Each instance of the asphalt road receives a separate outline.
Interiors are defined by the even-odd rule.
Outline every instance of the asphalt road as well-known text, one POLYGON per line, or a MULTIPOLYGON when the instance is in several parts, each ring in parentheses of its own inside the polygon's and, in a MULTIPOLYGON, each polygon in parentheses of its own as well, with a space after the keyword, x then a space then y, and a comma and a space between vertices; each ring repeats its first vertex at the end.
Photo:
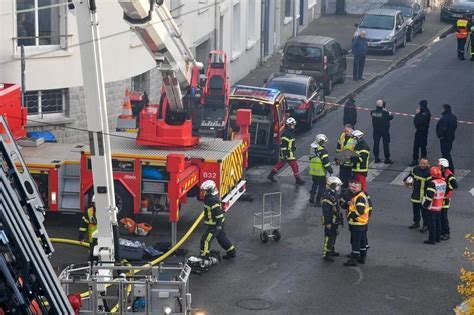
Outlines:
MULTIPOLYGON (((462 301, 456 291, 460 268, 468 262, 462 257, 465 245, 464 235, 473 230, 473 198, 468 191, 474 186, 473 135, 474 125, 460 124, 452 154, 461 178, 459 191, 455 192, 451 213, 452 239, 437 246, 423 245, 426 236, 407 228, 411 221, 410 191, 401 185, 398 180, 410 161, 413 136, 412 117, 396 116, 392 124, 392 156, 396 163, 381 169, 372 169, 368 185, 374 204, 374 213, 371 220, 369 235, 370 248, 367 264, 356 268, 342 267, 345 257, 340 257, 335 264, 326 264, 321 259, 323 232, 320 222, 321 209, 307 206, 309 182, 303 187, 295 187, 291 172, 284 169, 277 185, 268 183, 264 178, 272 166, 264 165, 250 169, 248 191, 256 197, 254 203, 238 202, 227 215, 227 233, 237 246, 238 256, 235 260, 217 265, 208 274, 191 276, 191 290, 193 297, 193 306, 202 308, 214 314, 445 314, 462 301), (261 211, 262 193, 283 191, 281 241, 261 244, 257 233, 252 233, 253 213, 261 211)), ((387 100, 388 110, 413 114, 419 100, 427 99, 433 115, 439 117, 442 103, 450 103, 459 119, 474 121, 472 78, 474 73, 474 62, 458 61, 455 56, 455 39, 451 36, 430 45, 428 49, 401 68, 393 71, 361 92, 357 99, 357 105, 372 108, 379 97, 387 100)), ((334 154, 336 139, 342 128, 342 110, 336 110, 319 119, 312 131, 298 133, 297 144, 301 167, 307 172, 306 154, 315 133, 325 133, 329 138, 330 155, 334 154)), ((48 216, 46 223, 50 236, 76 238, 80 216, 48 216)), ((58 269, 67 264, 86 261, 87 251, 57 244, 53 262, 58 269)), ((179 229, 181 236, 199 213, 201 207, 191 199, 183 209, 179 229)), ((163 216, 154 226, 153 236, 143 240, 150 244, 169 239, 169 227, 163 216)), ((434 161, 440 154, 433 121, 429 136, 428 155, 434 161)), ((357 127, 364 131, 370 145, 372 136, 368 112, 360 111, 357 127)), ((349 233, 346 226, 341 232, 335 248, 343 254, 350 252, 349 233)), ((204 231, 202 225, 185 246, 194 254, 198 254, 200 234, 204 231)))

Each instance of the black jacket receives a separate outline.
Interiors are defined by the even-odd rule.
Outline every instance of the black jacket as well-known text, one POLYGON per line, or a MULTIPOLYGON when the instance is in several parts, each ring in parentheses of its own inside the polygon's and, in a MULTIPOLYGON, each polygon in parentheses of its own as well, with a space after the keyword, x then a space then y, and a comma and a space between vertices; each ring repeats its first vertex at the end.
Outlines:
POLYGON ((367 174, 369 162, 370 154, 370 148, 366 141, 363 139, 360 141, 358 141, 354 148, 354 152, 358 154, 360 156, 355 157, 351 157, 352 165, 353 163, 352 171, 367 174))
POLYGON ((203 201, 204 205, 204 224, 214 226, 221 226, 225 220, 223 211, 221 207, 221 201, 218 195, 206 194, 203 201))
POLYGON ((386 110, 380 107, 375 108, 377 109, 371 111, 372 123, 374 131, 383 132, 388 131, 388 130, 390 126, 390 120, 394 119, 393 118, 393 115, 386 110))
POLYGON ((296 158, 295 134, 294 130, 290 129, 291 128, 286 127, 282 134, 281 138, 280 151, 280 159, 283 160, 295 160, 296 158))
POLYGON ((344 222, 342 222, 339 208, 338 199, 335 192, 330 189, 326 189, 323 194, 321 201, 322 208, 323 214, 323 224, 326 225, 331 224, 336 225, 340 225, 344 222))
POLYGON ((415 115, 414 120, 414 124, 416 131, 421 132, 428 132, 430 125, 431 114, 428 108, 421 108, 420 112, 415 115))
POLYGON ((430 169, 429 167, 424 169, 420 168, 419 166, 415 166, 408 175, 404 179, 404 183, 409 177, 413 177, 413 188, 411 198, 412 203, 416 203, 420 204, 425 193, 426 189, 426 184, 431 180, 430 169))
POLYGON ((354 99, 350 98, 345 104, 343 118, 343 125, 350 124, 354 127, 357 121, 357 112, 354 99))
POLYGON ((438 122, 436 128, 436 132, 437 136, 440 140, 444 140, 452 142, 455 138, 455 133, 457 126, 457 117, 449 111, 444 111, 441 118, 438 122))

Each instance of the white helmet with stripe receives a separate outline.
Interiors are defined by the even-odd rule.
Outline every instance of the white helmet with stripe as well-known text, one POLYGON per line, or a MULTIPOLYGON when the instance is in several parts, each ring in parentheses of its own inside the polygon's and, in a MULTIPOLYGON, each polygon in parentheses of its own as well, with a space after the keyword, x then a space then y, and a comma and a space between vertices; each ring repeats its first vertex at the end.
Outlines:
POLYGON ((351 135, 353 138, 360 139, 364 136, 364 133, 362 131, 358 130, 354 130, 351 135))
POLYGON ((439 158, 438 161, 438 165, 443 166, 441 167, 448 168, 449 166, 449 161, 447 159, 443 158, 439 158))
POLYGON ((289 125, 296 125, 296 120, 292 117, 290 117, 286 120, 286 124, 289 125))
POLYGON ((217 187, 215 182, 212 180, 205 180, 201 185, 200 189, 204 191, 207 194, 217 195, 218 193, 217 187))

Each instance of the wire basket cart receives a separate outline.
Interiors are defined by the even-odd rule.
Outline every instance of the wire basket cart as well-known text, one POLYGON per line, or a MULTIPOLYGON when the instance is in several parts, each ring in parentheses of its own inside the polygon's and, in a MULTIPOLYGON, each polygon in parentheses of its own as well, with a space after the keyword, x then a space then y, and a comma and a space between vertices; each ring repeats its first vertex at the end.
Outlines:
POLYGON ((275 241, 279 241, 281 238, 281 234, 280 230, 281 226, 282 192, 273 192, 269 193, 263 194, 262 211, 254 214, 253 233, 257 230, 260 231, 260 240, 265 243, 271 238, 275 241))

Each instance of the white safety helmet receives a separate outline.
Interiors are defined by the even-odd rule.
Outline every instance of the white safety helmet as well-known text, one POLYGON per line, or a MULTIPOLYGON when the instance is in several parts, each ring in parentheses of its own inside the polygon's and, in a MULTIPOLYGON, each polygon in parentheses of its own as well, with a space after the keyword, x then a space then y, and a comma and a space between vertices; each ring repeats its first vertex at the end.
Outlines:
POLYGON ((216 183, 212 180, 205 180, 201 185, 200 189, 204 191, 207 194, 217 195, 218 193, 217 186, 216 188, 216 183))
POLYGON ((441 167, 448 168, 449 166, 449 161, 447 159, 443 158, 439 158, 438 161, 438 165, 443 166, 441 167))
POLYGON ((94 194, 91 199, 91 202, 94 203, 96 202, 95 194, 94 194))
POLYGON ((286 124, 289 125, 296 125, 296 120, 292 117, 290 117, 286 120, 286 124))
POLYGON ((351 135, 353 138, 360 139, 364 136, 364 133, 362 131, 358 130, 354 130, 351 135))
POLYGON ((332 186, 332 185, 337 187, 338 186, 342 186, 343 183, 342 182, 337 176, 329 176, 327 180, 327 184, 328 186, 332 186))
POLYGON ((322 134, 317 134, 314 140, 314 143, 319 144, 321 145, 326 143, 327 141, 328 143, 328 139, 326 135, 322 134))
POLYGON ((414 180, 412 176, 409 176, 405 181, 405 185, 408 187, 412 187, 414 182, 414 180))

